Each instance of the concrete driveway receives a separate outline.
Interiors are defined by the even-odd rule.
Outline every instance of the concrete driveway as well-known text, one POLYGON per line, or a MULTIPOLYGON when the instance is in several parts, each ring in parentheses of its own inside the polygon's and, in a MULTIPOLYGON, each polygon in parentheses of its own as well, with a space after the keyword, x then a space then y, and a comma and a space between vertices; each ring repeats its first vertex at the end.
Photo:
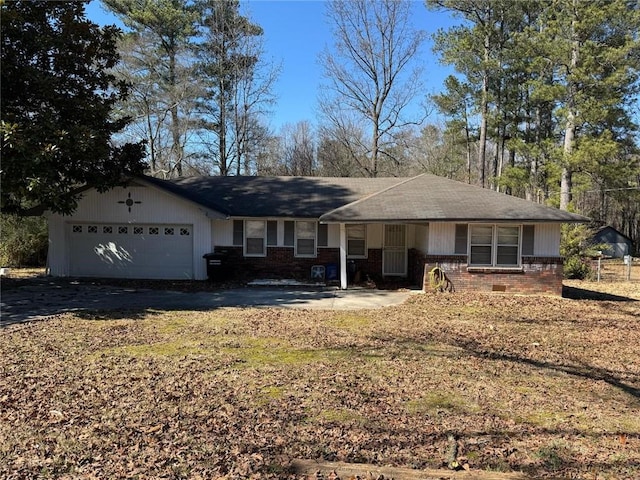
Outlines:
POLYGON ((0 304, 0 326, 40 319, 69 311, 106 311, 120 310, 143 311, 148 309, 169 311, 176 310, 206 310, 221 307, 271 307, 345 310, 379 308, 402 303, 411 295, 411 291, 359 289, 340 290, 336 288, 320 288, 252 287, 196 292, 183 292, 99 285, 56 279, 42 278, 2 292, 0 304))

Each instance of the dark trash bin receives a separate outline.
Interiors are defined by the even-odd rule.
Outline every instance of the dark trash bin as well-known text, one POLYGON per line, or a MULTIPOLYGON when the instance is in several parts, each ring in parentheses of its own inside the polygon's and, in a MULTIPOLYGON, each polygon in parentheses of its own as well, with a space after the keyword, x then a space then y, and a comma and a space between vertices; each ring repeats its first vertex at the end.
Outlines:
POLYGON ((203 257, 206 261, 207 273, 208 280, 218 282, 224 281, 228 279, 228 268, 226 252, 222 251, 218 252, 214 252, 203 255, 203 257))
POLYGON ((337 281, 338 279, 338 264, 334 263, 330 263, 326 265, 326 280, 329 281, 337 281))

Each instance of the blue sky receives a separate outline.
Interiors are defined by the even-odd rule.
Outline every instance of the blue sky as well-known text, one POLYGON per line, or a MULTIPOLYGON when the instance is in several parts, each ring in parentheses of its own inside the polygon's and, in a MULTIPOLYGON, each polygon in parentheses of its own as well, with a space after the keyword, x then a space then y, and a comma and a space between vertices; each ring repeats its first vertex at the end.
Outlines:
MULTIPOLYGON (((325 2, 313 0, 293 0, 285 1, 263 0, 246 0, 241 3, 242 11, 248 13, 252 20, 263 28, 265 59, 281 65, 282 70, 274 89, 277 99, 270 122, 271 127, 276 130, 284 124, 307 120, 315 125, 317 98, 322 76, 322 67, 318 62, 318 54, 327 46, 331 46, 333 41, 330 27, 325 18, 325 2)), ((454 71, 441 65, 431 50, 430 40, 423 47, 420 58, 424 68, 425 95, 440 92, 445 77, 454 71)), ((421 0, 412 1, 414 27, 424 30, 429 34, 435 33, 439 28, 447 28, 461 22, 451 18, 449 14, 428 11, 421 0)), ((87 6, 87 17, 100 25, 117 23, 116 18, 106 12, 98 0, 94 0, 87 6)), ((417 105, 425 98, 417 98, 417 105)))

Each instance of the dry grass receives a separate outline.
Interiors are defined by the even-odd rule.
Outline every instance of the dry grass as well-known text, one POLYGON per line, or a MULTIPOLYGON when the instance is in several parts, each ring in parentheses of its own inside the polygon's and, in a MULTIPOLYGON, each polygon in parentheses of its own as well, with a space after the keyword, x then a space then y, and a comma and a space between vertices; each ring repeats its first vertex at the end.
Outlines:
POLYGON ((640 478, 640 301, 640 288, 632 283, 619 290, 607 284, 571 283, 574 292, 602 290, 601 301, 471 294, 429 294, 417 296, 401 307, 349 313, 276 309, 219 309, 209 312, 149 312, 141 318, 122 319, 120 314, 76 315, 3 329, 0 341, 0 478, 296 478, 288 469, 293 458, 300 458, 436 469, 446 463, 452 434, 458 442, 458 462, 474 470, 521 471, 532 477, 609 478, 640 478))

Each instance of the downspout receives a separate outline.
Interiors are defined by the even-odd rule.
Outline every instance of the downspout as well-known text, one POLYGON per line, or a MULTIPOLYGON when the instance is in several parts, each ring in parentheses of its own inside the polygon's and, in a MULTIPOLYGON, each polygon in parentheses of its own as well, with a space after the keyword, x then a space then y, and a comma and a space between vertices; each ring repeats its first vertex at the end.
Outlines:
POLYGON ((341 289, 346 290, 347 288, 347 243, 346 224, 340 222, 340 285, 341 289))

